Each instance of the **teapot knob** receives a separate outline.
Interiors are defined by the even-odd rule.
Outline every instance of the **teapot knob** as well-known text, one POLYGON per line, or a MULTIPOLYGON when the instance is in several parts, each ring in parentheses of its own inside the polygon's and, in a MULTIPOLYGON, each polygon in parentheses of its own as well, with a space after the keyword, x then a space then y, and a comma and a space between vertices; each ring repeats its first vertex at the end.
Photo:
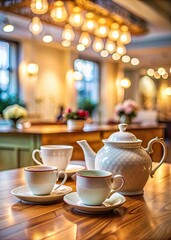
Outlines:
POLYGON ((125 132, 127 128, 128 125, 124 123, 120 124, 119 123, 118 127, 120 131, 121 132, 125 132))

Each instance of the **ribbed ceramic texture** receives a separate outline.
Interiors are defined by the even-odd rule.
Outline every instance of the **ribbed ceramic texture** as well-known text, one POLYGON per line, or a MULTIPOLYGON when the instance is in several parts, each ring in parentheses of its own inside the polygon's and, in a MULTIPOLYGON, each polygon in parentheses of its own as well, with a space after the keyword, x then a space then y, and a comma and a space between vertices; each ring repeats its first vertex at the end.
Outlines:
POLYGON ((125 185, 123 187, 121 191, 130 195, 143 192, 143 188, 145 185, 147 181, 152 167, 152 163, 151 159, 149 155, 142 147, 130 149, 115 148, 114 146, 113 148, 107 147, 102 147, 104 148, 100 149, 96 156, 95 163, 95 169, 101 169, 112 172, 114 174, 112 175, 120 174, 124 177, 125 181, 125 185))

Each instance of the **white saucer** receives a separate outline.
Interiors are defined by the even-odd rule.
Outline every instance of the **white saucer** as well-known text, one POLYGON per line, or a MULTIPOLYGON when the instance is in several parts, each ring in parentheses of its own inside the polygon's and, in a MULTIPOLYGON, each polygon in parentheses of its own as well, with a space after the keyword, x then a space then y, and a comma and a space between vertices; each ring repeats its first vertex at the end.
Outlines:
POLYGON ((54 191, 49 195, 41 195, 43 196, 33 195, 31 192, 27 187, 26 185, 15 188, 11 192, 12 194, 18 198, 24 201, 35 203, 43 204, 46 203, 50 203, 55 202, 63 198, 64 195, 71 192, 72 190, 72 188, 68 186, 63 185, 59 187, 60 188, 55 191, 54 191))
POLYGON ((111 211, 112 210, 122 205, 126 200, 126 198, 122 195, 118 193, 114 193, 112 196, 116 195, 115 196, 116 199, 113 202, 113 203, 108 206, 106 204, 106 206, 104 205, 105 203, 99 206, 94 206, 84 205, 78 196, 77 192, 71 192, 73 193, 66 194, 63 199, 69 205, 76 209, 77 211, 85 213, 89 213, 94 214, 111 211))
POLYGON ((69 177, 77 172, 85 169, 85 166, 72 164, 68 164, 68 165, 65 171, 67 173, 68 177, 69 177))

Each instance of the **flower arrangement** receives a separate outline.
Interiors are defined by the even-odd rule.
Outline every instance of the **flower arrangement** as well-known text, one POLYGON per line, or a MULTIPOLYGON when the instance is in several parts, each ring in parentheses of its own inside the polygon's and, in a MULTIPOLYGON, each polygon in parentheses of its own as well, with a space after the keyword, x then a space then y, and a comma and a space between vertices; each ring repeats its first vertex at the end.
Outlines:
POLYGON ((136 102, 135 101, 131 99, 128 99, 126 100, 122 103, 118 103, 120 104, 116 105, 115 110, 115 114, 120 117, 124 116, 122 115, 126 116, 129 116, 130 118, 131 119, 136 116, 138 110, 138 106, 136 102))
POLYGON ((17 104, 13 104, 15 105, 11 105, 5 108, 2 113, 3 113, 3 116, 5 118, 3 119, 16 121, 27 116, 28 115, 28 111, 23 107, 17 104))
POLYGON ((65 114, 64 113, 64 118, 67 120, 71 119, 74 120, 86 120, 88 118, 89 114, 90 113, 86 110, 80 109, 74 111, 70 108, 68 109, 67 110, 65 114))

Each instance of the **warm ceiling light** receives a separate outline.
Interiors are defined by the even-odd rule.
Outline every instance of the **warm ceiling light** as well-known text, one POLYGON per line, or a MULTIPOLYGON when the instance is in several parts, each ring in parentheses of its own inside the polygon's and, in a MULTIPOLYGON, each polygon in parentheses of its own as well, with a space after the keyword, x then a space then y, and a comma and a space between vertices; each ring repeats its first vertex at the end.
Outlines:
POLYGON ((131 36, 128 30, 128 27, 124 25, 120 28, 121 30, 121 34, 119 39, 123 44, 127 44, 131 42, 131 36))
POLYGON ((63 47, 67 47, 71 46, 71 42, 67 40, 63 40, 61 43, 63 47))
POLYGON ((85 45, 84 45, 80 43, 80 44, 77 45, 77 50, 80 51, 84 51, 85 49, 85 45))
POLYGON ((94 51, 97 52, 101 52, 99 51, 103 50, 104 46, 103 40, 100 38, 98 38, 96 37, 93 42, 93 45, 92 46, 94 51))
POLYGON ((3 31, 7 33, 15 31, 14 30, 14 26, 12 24, 8 23, 6 23, 3 27, 3 31))
POLYGON ((80 27, 82 24, 84 19, 82 13, 81 14, 81 9, 78 7, 74 7, 71 14, 70 13, 69 19, 69 23, 74 27, 80 27))
POLYGON ((53 20, 53 21, 58 22, 62 22, 66 20, 68 16, 68 15, 63 2, 61 1, 58 1, 54 2, 52 9, 50 13, 50 15, 53 20))
POLYGON ((161 76, 160 75, 157 71, 154 73, 154 77, 157 79, 160 79, 161 76))
POLYGON ((167 72, 163 75, 162 76, 163 79, 167 79, 169 75, 167 72))
POLYGON ((126 55, 125 55, 123 56, 122 56, 121 60, 123 61, 121 62, 128 63, 130 62, 130 56, 126 55))
POLYGON ((126 53, 126 49, 124 45, 118 44, 116 50, 117 53, 121 55, 124 55, 126 53))
POLYGON ((49 43, 53 41, 53 39, 52 35, 48 34, 46 35, 44 35, 42 39, 44 41, 42 42, 49 43))
POLYGON ((132 58, 131 60, 131 64, 134 65, 139 65, 140 62, 139 59, 136 58, 132 58))
POLYGON ((64 40, 73 41, 75 37, 75 34, 72 27, 68 24, 66 25, 65 26, 65 27, 62 33, 62 39, 64 40))
POLYGON ((166 72, 166 70, 164 68, 160 67, 161 68, 157 68, 159 69, 157 70, 160 75, 164 75, 166 72))
POLYGON ((80 37, 79 39, 79 43, 83 44, 85 47, 89 47, 91 44, 91 39, 89 33, 85 32, 83 32, 80 37))
POLYGON ((78 81, 82 80, 83 76, 82 73, 81 73, 78 71, 74 71, 73 75, 73 79, 78 81))
POLYGON ((155 70, 151 68, 147 70, 147 75, 148 75, 152 77, 153 76, 155 71, 153 71, 155 70))
POLYGON ((120 35, 119 24, 115 23, 111 24, 110 30, 108 36, 111 40, 116 41, 119 39, 120 35))
POLYGON ((164 88, 166 89, 164 90, 166 95, 171 96, 171 87, 166 87, 168 88, 164 88))
POLYGON ((27 70, 28 74, 32 76, 37 75, 39 71, 39 67, 38 64, 34 63, 29 63, 27 66, 27 70))
POLYGON ((105 45, 105 49, 111 54, 115 51, 116 47, 115 43, 113 41, 107 40, 106 44, 105 45))
POLYGON ((98 26, 96 30, 95 29, 95 34, 99 37, 106 37, 108 33, 109 29, 108 30, 107 22, 105 18, 100 18, 98 21, 98 26))
POLYGON ((47 0, 31 0, 31 2, 30 6, 33 13, 38 14, 45 14, 48 10, 48 4, 47 0))
POLYGON ((96 30, 97 24, 97 23, 94 18, 95 18, 95 15, 93 13, 89 12, 87 14, 86 12, 85 18, 84 25, 83 23, 82 30, 85 31, 94 31, 95 28, 96 30))
POLYGON ((118 60, 122 57, 117 53, 113 53, 112 55, 112 59, 117 61, 118 60))
POLYGON ((37 35, 41 33, 43 29, 43 26, 40 19, 38 18, 40 17, 33 17, 31 22, 29 26, 29 27, 30 32, 32 32, 32 34, 37 35))
POLYGON ((104 58, 109 56, 109 52, 106 50, 102 50, 100 53, 101 56, 104 57, 104 58))
POLYGON ((125 78, 121 80, 121 83, 120 83, 123 88, 129 88, 131 85, 131 81, 127 78, 125 78))

